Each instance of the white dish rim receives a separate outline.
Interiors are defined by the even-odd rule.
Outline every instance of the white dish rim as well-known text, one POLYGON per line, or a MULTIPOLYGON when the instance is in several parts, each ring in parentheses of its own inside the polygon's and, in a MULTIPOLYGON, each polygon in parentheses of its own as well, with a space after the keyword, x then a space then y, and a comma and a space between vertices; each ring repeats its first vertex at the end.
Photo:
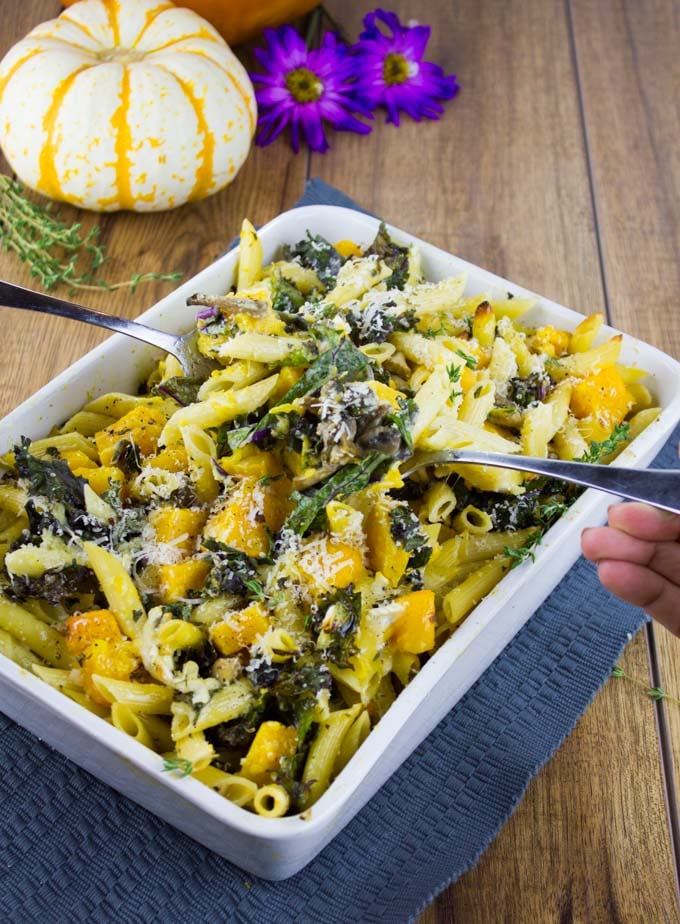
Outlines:
MULTIPOLYGON (((539 569, 547 551, 571 528, 573 521, 601 506, 601 494, 589 488, 544 538, 536 553, 536 560, 530 567, 512 570, 473 611, 402 692, 349 763, 310 810, 299 815, 269 820, 237 807, 192 777, 178 778, 160 771, 162 758, 58 692, 37 677, 0 654, 0 673, 15 681, 31 699, 37 699, 118 755, 172 790, 178 787, 185 799, 237 831, 271 841, 287 841, 298 833, 308 836, 313 828, 323 829, 342 811, 343 805, 384 752, 394 734, 391 719, 399 718, 401 725, 423 704, 423 688, 431 688, 510 599, 534 568, 539 569)), ((466 271, 498 290, 536 298, 547 313, 577 324, 584 316, 413 236, 389 223, 388 228, 399 240, 413 242, 424 252, 457 262, 457 271, 466 271)), ((92 364, 102 362, 127 339, 121 334, 114 335, 75 362, 0 421, 0 441, 13 424, 14 419, 54 397, 92 364)), ((366 234, 360 242, 369 241, 377 228, 378 219, 345 207, 312 205, 285 211, 258 230, 265 245, 294 214, 297 222, 313 228, 320 214, 336 219, 339 228, 348 223, 362 227, 366 234)), ((232 249, 139 316, 138 320, 169 330, 174 328, 172 321, 180 301, 201 288, 202 281, 220 268, 229 280, 238 259, 238 248, 232 249)), ((680 417, 680 392, 652 426, 667 437, 680 417)), ((640 347, 661 364, 672 364, 680 380, 680 363, 654 347, 625 334, 628 347, 640 347)), ((617 459, 617 464, 634 467, 644 443, 645 430, 617 459)), ((619 332, 605 325, 599 339, 619 332)), ((151 354, 148 348, 139 348, 141 352, 151 354)))

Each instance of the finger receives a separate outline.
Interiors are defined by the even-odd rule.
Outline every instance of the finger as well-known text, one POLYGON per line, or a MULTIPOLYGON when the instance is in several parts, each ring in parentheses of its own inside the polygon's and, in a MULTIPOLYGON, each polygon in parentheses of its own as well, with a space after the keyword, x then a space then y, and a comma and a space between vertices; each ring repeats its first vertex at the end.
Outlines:
POLYGON ((589 560, 596 563, 603 558, 609 558, 618 559, 624 557, 620 553, 620 548, 615 548, 617 537, 624 537, 627 535, 608 527, 589 527, 582 530, 581 537, 581 545, 584 556, 589 560), (605 546, 609 554, 603 555, 602 550, 605 546))
POLYGON ((610 506, 608 512, 608 519, 610 526, 643 539, 654 541, 680 541, 680 515, 669 513, 639 502, 631 502, 610 506))
POLYGON ((675 635, 680 635, 680 589, 665 578, 639 565, 617 561, 601 561, 598 566, 598 575, 602 584, 614 594, 630 603, 643 609, 675 635))
POLYGON ((673 583, 680 584, 680 542, 650 542, 609 527, 603 527, 585 530, 582 539, 582 546, 585 557, 594 562, 606 560, 616 560, 638 564, 644 566, 666 578, 673 583))

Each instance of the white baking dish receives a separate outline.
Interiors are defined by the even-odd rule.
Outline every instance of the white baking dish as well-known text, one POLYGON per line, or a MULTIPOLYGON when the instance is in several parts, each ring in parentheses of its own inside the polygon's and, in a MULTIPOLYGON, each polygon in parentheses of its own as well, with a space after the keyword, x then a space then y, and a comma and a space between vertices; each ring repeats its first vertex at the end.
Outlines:
MULTIPOLYGON (((268 820, 238 808, 192 778, 177 778, 161 771, 161 758, 0 655, 0 707, 2 711, 104 781, 219 854, 256 875, 276 880, 291 876, 311 860, 379 788, 496 657, 578 557, 580 528, 602 521, 612 497, 589 489, 547 535, 537 551, 536 560, 510 572, 415 677, 329 789, 304 816, 268 820)), ((0 423, 0 452, 24 435, 37 439, 79 409, 87 399, 110 390, 135 390, 159 352, 116 334, 34 395, 0 423)), ((645 468, 665 441, 680 417, 680 364, 657 349, 624 336, 623 361, 646 369, 654 376, 653 387, 664 413, 621 454, 616 464, 645 468)), ((311 206, 283 213, 260 230, 266 262, 273 259, 280 244, 300 240, 307 229, 333 240, 348 238, 367 244, 377 231, 377 220, 350 210, 324 206, 311 206)), ((186 297, 194 292, 223 293, 230 287, 239 252, 231 251, 144 314, 141 320, 169 331, 186 331, 193 323, 195 309, 186 307, 186 297)), ((468 271, 468 294, 493 291, 532 294, 509 282, 394 229, 399 239, 416 242, 422 251, 426 276, 432 280, 468 271)), ((572 329, 583 317, 544 298, 527 317, 529 323, 550 323, 572 329)), ((611 337, 613 330, 605 327, 599 338, 611 337)))

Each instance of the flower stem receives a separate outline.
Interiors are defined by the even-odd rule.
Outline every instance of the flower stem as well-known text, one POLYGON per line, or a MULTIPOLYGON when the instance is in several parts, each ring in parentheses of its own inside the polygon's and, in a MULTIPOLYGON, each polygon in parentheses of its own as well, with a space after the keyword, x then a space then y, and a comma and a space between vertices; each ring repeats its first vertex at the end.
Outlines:
POLYGON ((325 5, 321 5, 319 9, 323 17, 327 22, 331 30, 337 33, 341 41, 347 44, 351 44, 351 43, 344 29, 332 15, 325 5))
POLYGON ((320 37, 321 23, 324 10, 319 5, 309 16, 305 36, 305 46, 310 50, 317 45, 320 37))

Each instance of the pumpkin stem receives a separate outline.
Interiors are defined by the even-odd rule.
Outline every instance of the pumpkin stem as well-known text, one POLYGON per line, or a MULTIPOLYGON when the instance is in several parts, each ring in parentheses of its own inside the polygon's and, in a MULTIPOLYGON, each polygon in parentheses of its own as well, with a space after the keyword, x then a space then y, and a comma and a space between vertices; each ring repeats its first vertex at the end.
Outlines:
POLYGON ((96 52, 95 55, 99 61, 119 63, 124 65, 142 60, 146 57, 146 52, 122 47, 114 47, 96 52))

